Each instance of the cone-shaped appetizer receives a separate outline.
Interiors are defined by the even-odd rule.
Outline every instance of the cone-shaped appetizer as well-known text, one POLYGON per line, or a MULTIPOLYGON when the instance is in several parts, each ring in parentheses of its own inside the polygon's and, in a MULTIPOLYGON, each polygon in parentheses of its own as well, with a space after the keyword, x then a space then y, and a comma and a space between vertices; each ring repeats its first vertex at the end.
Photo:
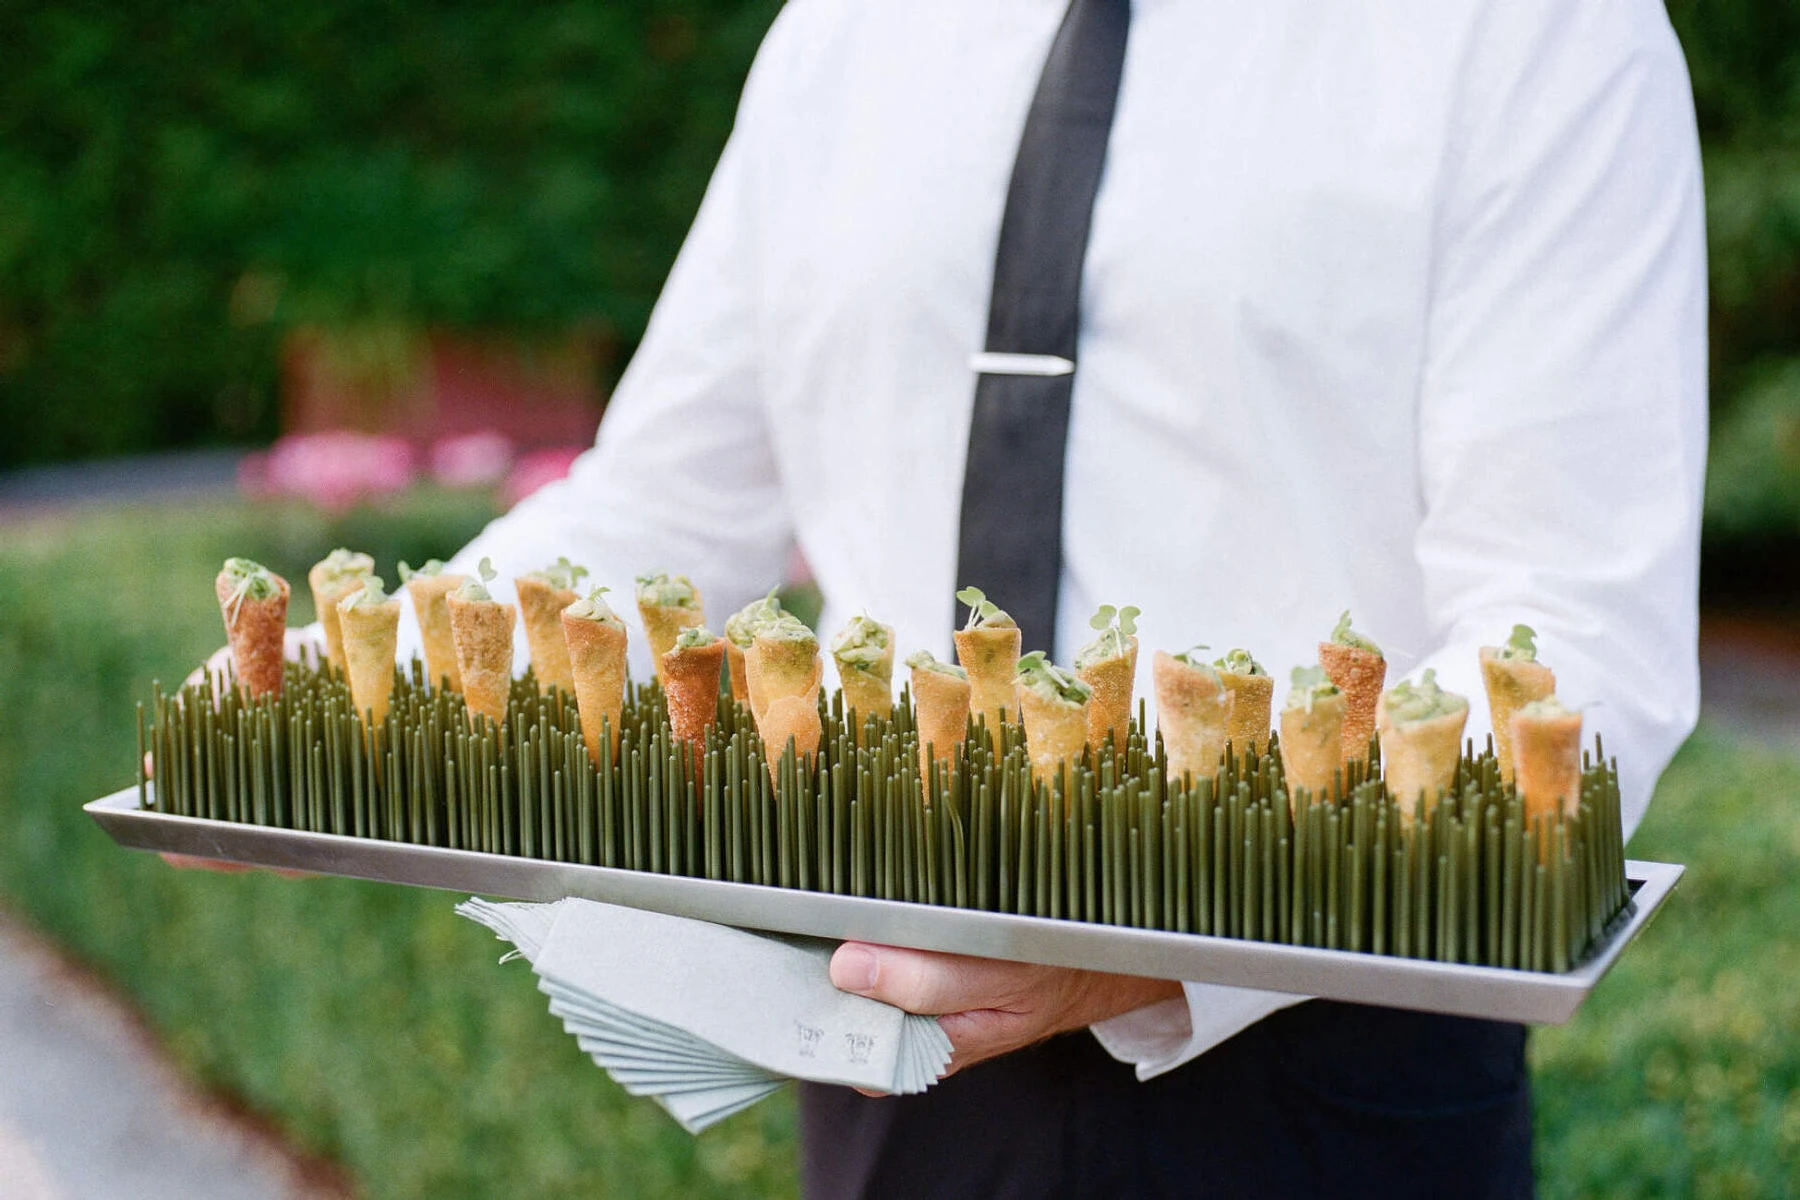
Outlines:
POLYGON ((637 577, 636 583, 636 602, 645 630, 658 681, 667 687, 664 671, 664 657, 674 646, 675 640, 681 629, 705 625, 701 594, 686 576, 659 573, 637 577))
POLYGON ((703 626, 690 626, 679 631, 674 645, 663 659, 670 724, 675 736, 692 747, 703 747, 706 731, 715 721, 719 705, 720 677, 725 663, 725 639, 715 636, 703 626))
POLYGON ((338 547, 308 570, 308 581, 317 615, 324 633, 327 658, 332 665, 340 670, 346 669, 336 602, 361 586, 363 577, 374 572, 375 564, 369 555, 338 547))
POLYGON ((912 673, 911 688, 916 710, 921 770, 925 770, 930 761, 950 762, 966 734, 970 709, 971 689, 966 671, 959 666, 938 661, 928 650, 919 650, 905 660, 912 673))
POLYGON ((1571 816, 1578 811, 1580 800, 1580 745, 1583 721, 1579 711, 1567 709, 1554 696, 1528 703, 1513 713, 1511 720, 1512 743, 1515 760, 1515 781, 1528 818, 1551 817, 1560 812, 1571 816))
POLYGON ((1228 728, 1228 737, 1236 754, 1248 753, 1253 746, 1260 754, 1269 748, 1274 680, 1247 650, 1235 648, 1213 663, 1224 686, 1233 697, 1228 728))
POLYGON ((1426 669, 1417 685, 1405 680, 1383 694, 1377 719, 1385 784, 1397 803, 1403 820, 1410 819, 1421 796, 1429 806, 1439 795, 1453 787, 1469 708, 1465 697, 1444 691, 1437 683, 1435 670, 1426 669))
POLYGON ((573 685, 585 743, 592 761, 598 767, 603 729, 610 730, 611 749, 616 753, 619 743, 627 675, 627 631, 622 619, 604 602, 605 587, 598 587, 563 610, 560 616, 571 660, 573 685))
POLYGON ((1291 675, 1292 687, 1280 716, 1281 756, 1291 803, 1295 789, 1304 789, 1316 797, 1332 789, 1342 762, 1342 738, 1346 720, 1346 698, 1321 667, 1295 667, 1291 675))
POLYGON ((757 632, 775 623, 785 613, 777 597, 778 588, 772 588, 765 597, 751 602, 727 619, 724 629, 731 690, 734 700, 748 704, 749 696, 745 655, 752 645, 757 632))
POLYGON ((966 587, 957 593, 957 599, 971 608, 968 622, 953 635, 957 658, 969 675, 972 713, 984 719, 997 745, 1001 726, 1008 718, 1017 719, 1019 703, 1016 680, 1021 649, 1021 633, 1014 620, 985 597, 978 588, 966 587))
POLYGON ((1495 752, 1503 780, 1510 783, 1514 781, 1514 760, 1511 721, 1513 714, 1525 705, 1551 697, 1556 689, 1553 670, 1537 661, 1534 630, 1522 624, 1516 624, 1505 645, 1498 647, 1482 647, 1479 653, 1483 682, 1489 703, 1495 752))
POLYGON ((895 653, 894 631, 863 614, 854 617, 832 639, 830 647, 838 672, 845 705, 856 713, 858 731, 864 718, 871 716, 886 718, 892 713, 892 672, 895 653))
POLYGON ((1087 713, 1089 746, 1097 750, 1109 740, 1117 750, 1123 750, 1129 732, 1139 640, 1135 637, 1135 620, 1141 611, 1133 605, 1116 610, 1110 605, 1101 605, 1089 622, 1100 635, 1077 651, 1074 674, 1093 690, 1087 713))
POLYGON ((1087 744, 1087 706, 1093 695, 1090 686, 1048 661, 1043 651, 1035 651, 1018 659, 1016 679, 1017 692, 1034 780, 1052 786, 1065 766, 1078 762, 1087 744))
POLYGON ((513 642, 516 607, 494 600, 485 585, 497 577, 489 559, 481 559, 477 575, 465 579, 447 598, 458 665, 471 722, 483 715, 504 726, 512 676, 513 642))
POLYGON ((1386 662, 1380 647, 1372 640, 1352 628, 1349 611, 1344 611, 1333 630, 1330 641, 1319 644, 1319 660, 1331 680, 1344 695, 1345 709, 1341 746, 1344 763, 1367 756, 1370 740, 1374 733, 1376 710, 1385 684, 1386 662))
POLYGON ((427 675, 433 686, 447 686, 453 691, 461 691, 461 678, 455 655, 446 596, 467 577, 459 574, 445 573, 441 560, 431 559, 415 571, 404 560, 399 563, 398 572, 411 598, 420 629, 427 675))
POLYGON ((227 558, 215 581, 215 592, 221 608, 238 685, 248 697, 279 694, 282 689, 285 628, 290 589, 287 581, 249 558, 227 558))
POLYGON ((514 580, 534 673, 541 688, 559 687, 572 692, 573 681, 569 650, 560 618, 562 611, 577 600, 576 584, 589 572, 560 556, 552 565, 519 577, 514 580))
POLYGON ((358 713, 366 715, 372 726, 379 725, 387 716, 395 672, 397 633, 401 607, 398 598, 386 595, 382 579, 370 574, 359 589, 340 600, 337 606, 352 700, 358 713))
POLYGON ((1231 726, 1231 718, 1237 698, 1226 686, 1219 671, 1203 662, 1201 646, 1179 655, 1158 651, 1153 657, 1153 674, 1157 705, 1157 720, 1167 758, 1170 779, 1178 781, 1185 776, 1197 781, 1215 776, 1219 769, 1231 726))
POLYGON ((823 667, 814 633, 797 618, 785 613, 781 619, 758 633, 746 658, 750 702, 771 771, 776 770, 789 738, 793 737, 798 751, 804 755, 816 754, 823 732, 817 706, 823 667))

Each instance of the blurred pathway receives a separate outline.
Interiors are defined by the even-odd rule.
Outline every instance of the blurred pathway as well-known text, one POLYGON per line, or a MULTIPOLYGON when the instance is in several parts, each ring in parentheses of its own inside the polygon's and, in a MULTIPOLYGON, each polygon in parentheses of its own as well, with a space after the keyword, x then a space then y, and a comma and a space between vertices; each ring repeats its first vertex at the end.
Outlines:
POLYGON ((0 471, 0 517, 60 510, 93 503, 129 503, 201 498, 235 493, 236 475, 243 453, 237 450, 207 450, 133 456, 0 471))
POLYGON ((5 918, 0 916, 0 1199, 15 1200, 320 1200, 348 1193, 309 1179, 275 1141, 206 1098, 167 1063, 148 1035, 124 1008, 5 918))

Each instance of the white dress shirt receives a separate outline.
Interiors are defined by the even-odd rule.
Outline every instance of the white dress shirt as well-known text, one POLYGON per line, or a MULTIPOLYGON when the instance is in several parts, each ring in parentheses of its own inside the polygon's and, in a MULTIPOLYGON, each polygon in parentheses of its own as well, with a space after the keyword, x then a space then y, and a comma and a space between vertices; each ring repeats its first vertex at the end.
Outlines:
MULTIPOLYGON (((1345 608, 1388 653, 1391 682, 1427 666, 1471 701, 1470 736, 1488 729, 1476 650, 1529 623, 1566 703, 1581 705, 1620 762, 1628 827, 1696 716, 1697 543, 1705 432, 1705 307, 1701 187, 1691 97, 1681 55, 1658 0, 1401 0, 1375 7, 1302 0, 1136 0, 1124 76, 1087 256, 1067 470, 1057 655, 1068 662, 1097 603, 1140 606, 1140 694, 1148 694, 1150 650, 1248 647, 1284 685, 1345 608)), ((1017 140, 1063 0, 792 0, 765 41, 744 93, 733 137, 595 446, 571 472, 490 526, 456 561, 491 555, 504 578, 568 554, 610 587, 630 623, 632 576, 657 569, 688 573, 702 589, 711 626, 779 580, 797 543, 827 598, 823 635, 862 609, 896 628, 901 649, 949 655, 963 462, 1000 217, 1017 140)), ((1149 1075, 1181 1063, 1296 997, 1189 984, 1186 997, 1095 1027, 1108 1049, 1149 1075)))

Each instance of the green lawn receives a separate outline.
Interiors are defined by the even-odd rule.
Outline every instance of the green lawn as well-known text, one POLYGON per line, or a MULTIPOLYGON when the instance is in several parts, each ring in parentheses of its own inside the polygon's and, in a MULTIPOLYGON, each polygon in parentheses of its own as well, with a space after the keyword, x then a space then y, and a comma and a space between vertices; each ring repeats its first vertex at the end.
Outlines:
MULTIPOLYGON (((329 879, 299 881, 172 871, 150 857, 115 849, 79 811, 79 804, 130 781, 134 706, 154 678, 177 680, 221 639, 210 579, 227 554, 257 556, 297 582, 309 561, 339 542, 370 549, 382 565, 451 551, 488 515, 481 502, 437 494, 333 522, 299 508, 229 506, 109 510, 68 520, 17 522, 0 531, 0 858, 0 898, 92 964, 141 1007, 193 1073, 272 1117, 298 1141, 343 1163, 371 1197, 790 1195, 794 1189, 791 1104, 779 1098, 692 1140, 650 1104, 624 1098, 558 1029, 522 964, 495 965, 500 945, 451 913, 451 895, 329 879)), ((1784 1196, 1800 1187, 1800 763, 1702 734, 1677 760, 1632 853, 1692 864, 1676 899, 1571 1026, 1535 1037, 1541 1176, 1545 1196, 1784 1196)), ((294 621, 310 616, 297 592, 294 621)))

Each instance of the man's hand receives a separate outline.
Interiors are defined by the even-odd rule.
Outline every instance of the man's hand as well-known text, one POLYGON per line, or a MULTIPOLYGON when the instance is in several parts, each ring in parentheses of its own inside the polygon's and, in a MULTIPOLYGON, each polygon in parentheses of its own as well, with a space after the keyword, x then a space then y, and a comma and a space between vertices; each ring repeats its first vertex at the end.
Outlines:
POLYGON ((830 965, 831 981, 839 989, 885 1002, 913 1013, 937 1015, 955 1050, 946 1076, 973 1064, 1184 993, 1179 982, 1124 976, 849 942, 837 949, 830 965))

